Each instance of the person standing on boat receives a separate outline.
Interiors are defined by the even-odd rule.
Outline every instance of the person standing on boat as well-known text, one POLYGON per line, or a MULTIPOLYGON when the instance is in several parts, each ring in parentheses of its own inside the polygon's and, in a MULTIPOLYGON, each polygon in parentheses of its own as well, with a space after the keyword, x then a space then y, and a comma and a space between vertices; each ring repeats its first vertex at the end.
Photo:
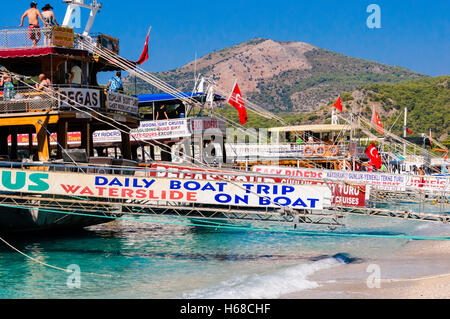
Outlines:
POLYGON ((156 115, 156 119, 155 119, 156 121, 161 120, 163 120, 163 117, 168 120, 169 118, 166 111, 165 105, 161 105, 157 111, 156 115))
POLYGON ((44 19, 44 22, 47 24, 44 28, 44 46, 51 46, 52 44, 52 30, 54 25, 58 25, 54 14, 53 9, 50 4, 46 4, 41 10, 42 10, 42 15, 44 19))
POLYGON ((30 5, 30 9, 28 9, 23 15, 22 14, 20 27, 23 27, 23 24, 25 17, 28 17, 29 23, 29 39, 33 41, 33 47, 36 47, 38 42, 39 42, 41 36, 40 29, 39 20, 40 18, 43 23, 45 27, 46 23, 43 18, 40 12, 36 7, 37 7, 37 3, 33 1, 30 5))
POLYGON ((109 81, 107 85, 107 88, 109 92, 115 92, 122 91, 123 89, 123 85, 121 77, 121 71, 117 71, 115 76, 112 77, 109 81))
POLYGON ((3 100, 10 100, 14 97, 15 93, 14 86, 11 79, 10 75, 8 73, 4 72, 0 80, 0 86, 3 86, 3 100))
POLYGON ((82 70, 78 64, 76 63, 74 63, 71 69, 71 71, 69 81, 71 87, 74 88, 79 88, 81 87, 82 79, 82 70))

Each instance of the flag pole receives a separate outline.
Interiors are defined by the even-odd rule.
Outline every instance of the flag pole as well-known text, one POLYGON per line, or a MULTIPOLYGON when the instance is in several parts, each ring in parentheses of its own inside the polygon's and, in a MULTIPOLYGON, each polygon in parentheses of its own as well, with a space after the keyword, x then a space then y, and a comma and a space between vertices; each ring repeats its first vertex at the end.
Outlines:
POLYGON ((227 100, 227 102, 229 101, 234 91, 235 87, 237 83, 237 79, 235 79, 232 89, 227 100))

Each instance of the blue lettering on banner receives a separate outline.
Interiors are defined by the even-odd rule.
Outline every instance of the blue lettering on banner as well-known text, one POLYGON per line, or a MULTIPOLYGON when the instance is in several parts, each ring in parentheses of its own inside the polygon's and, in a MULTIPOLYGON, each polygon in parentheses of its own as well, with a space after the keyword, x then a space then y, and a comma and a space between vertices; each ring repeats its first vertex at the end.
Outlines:
POLYGON ((143 178, 144 179, 134 178, 124 178, 123 182, 118 178, 116 177, 111 180, 110 180, 106 177, 100 176, 96 176, 95 179, 95 186, 110 186, 129 187, 131 186, 135 188, 149 188, 155 183, 154 179, 150 180, 143 178))

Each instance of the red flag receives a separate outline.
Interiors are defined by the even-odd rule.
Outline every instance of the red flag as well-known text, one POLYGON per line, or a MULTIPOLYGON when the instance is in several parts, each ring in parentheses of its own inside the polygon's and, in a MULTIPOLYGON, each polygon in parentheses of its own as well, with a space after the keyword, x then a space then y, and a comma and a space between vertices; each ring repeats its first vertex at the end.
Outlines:
POLYGON ((448 157, 448 153, 447 151, 444 157, 444 160, 447 161, 448 157))
POLYGON ((149 57, 148 48, 149 36, 151 28, 151 26, 148 31, 147 37, 146 39, 145 46, 141 55, 139 59, 139 60, 135 63, 140 65, 142 64, 146 61, 147 61, 149 57))
POLYGON ((407 127, 407 132, 408 134, 412 134, 412 131, 408 128, 407 127))
POLYGON ((231 95, 228 101, 229 104, 235 107, 239 114, 241 124, 244 125, 247 121, 247 115, 246 111, 242 97, 241 92, 238 86, 237 82, 236 82, 231 95))
POLYGON ((340 95, 338 99, 336 102, 333 106, 342 112, 343 108, 341 100, 341 99, 340 95))
POLYGON ((375 143, 372 143, 366 150, 365 152, 366 154, 370 159, 372 163, 376 168, 376 169, 380 169, 382 165, 382 161, 375 143))
POLYGON ((373 107, 372 122, 373 123, 376 125, 377 125, 377 130, 380 134, 384 134, 384 131, 383 126, 381 122, 375 109, 375 107, 373 107))

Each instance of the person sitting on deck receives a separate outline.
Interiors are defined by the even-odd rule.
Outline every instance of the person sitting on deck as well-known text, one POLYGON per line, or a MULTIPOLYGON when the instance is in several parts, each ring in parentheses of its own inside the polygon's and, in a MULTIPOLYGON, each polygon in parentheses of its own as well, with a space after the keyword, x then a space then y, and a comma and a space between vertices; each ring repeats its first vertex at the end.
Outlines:
POLYGON ((112 77, 109 81, 107 85, 107 88, 109 92, 115 92, 122 91, 123 89, 123 84, 121 78, 121 73, 122 72, 118 71, 115 76, 112 77))
POLYGON ((40 84, 36 84, 36 89, 39 91, 48 91, 52 88, 52 84, 49 78, 44 74, 40 74, 39 76, 40 84))
POLYGON ((3 100, 11 100, 14 96, 15 95, 14 86, 12 82, 11 77, 5 72, 4 72, 0 80, 0 86, 3 86, 3 100))
POLYGON ((33 47, 36 47, 38 42, 39 42, 41 36, 39 22, 39 17, 45 26, 46 24, 40 12, 36 7, 37 7, 37 3, 33 1, 30 5, 30 9, 28 9, 23 15, 22 14, 20 27, 23 27, 23 22, 26 16, 27 18, 28 16, 29 24, 29 39, 33 41, 33 47))
POLYGON ((54 14, 53 9, 50 4, 46 4, 41 10, 42 10, 42 15, 44 19, 45 23, 47 23, 47 24, 44 28, 44 46, 51 46, 52 44, 52 30, 54 25, 58 25, 54 14))

